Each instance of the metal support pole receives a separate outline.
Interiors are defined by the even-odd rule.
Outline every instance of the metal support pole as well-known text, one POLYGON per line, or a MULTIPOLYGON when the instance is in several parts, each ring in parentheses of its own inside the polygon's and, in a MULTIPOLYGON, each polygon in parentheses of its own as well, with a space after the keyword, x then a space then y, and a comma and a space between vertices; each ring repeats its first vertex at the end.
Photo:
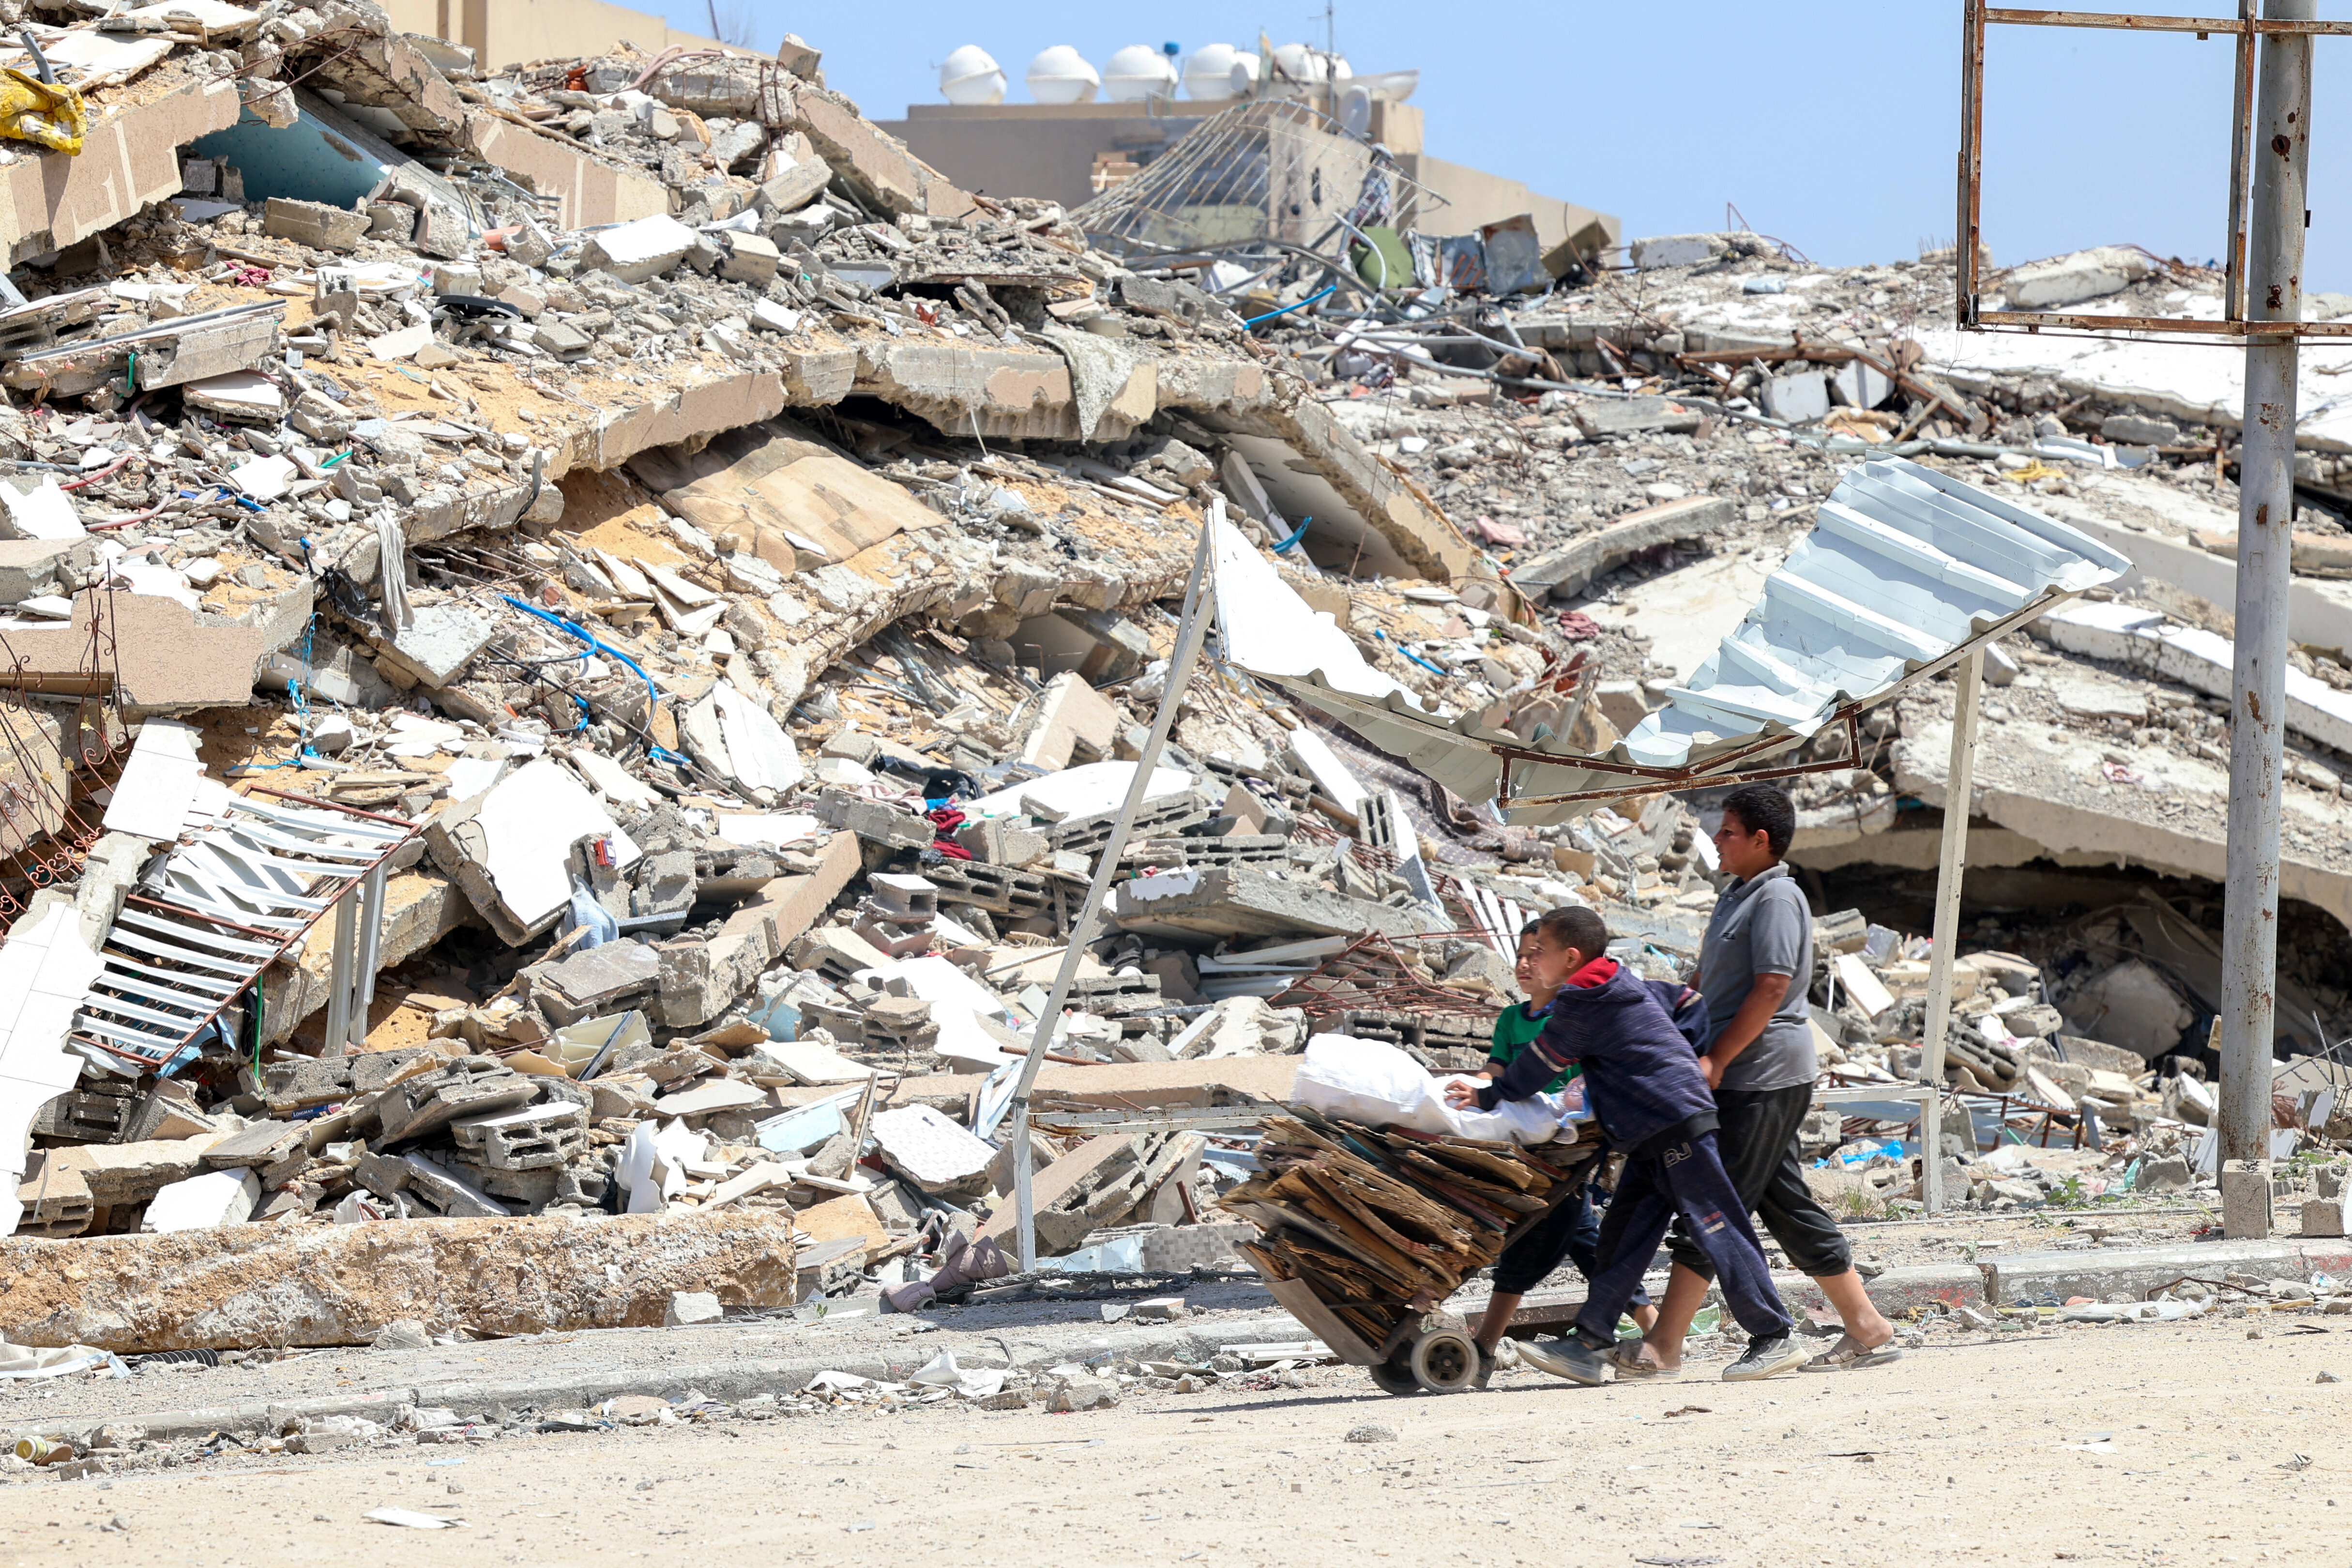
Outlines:
POLYGON ((1090 942, 1132 826, 1148 794, 1150 782, 1185 691, 1207 629, 1213 601, 1213 533, 1224 516, 1223 500, 1217 499, 1201 527, 1192 578, 1155 720, 1138 761, 1134 777, 1067 941, 1050 995, 1040 1016, 1009 1107, 1006 1147, 1012 1152, 1021 1269, 1036 1268, 1034 1214, 1028 1145, 1029 1103, 1033 1085, 1061 1015, 1087 944, 1090 942))
POLYGON ((356 889, 348 883, 344 892, 335 900, 328 1006, 322 1055, 339 1057, 347 1054, 352 975, 354 964, 354 938, 355 912, 351 893, 356 889))
POLYGON ((1919 1075, 1929 1092, 1922 1100, 1922 1194, 1928 1213, 1940 1213, 1943 1207, 1941 1089, 1944 1078, 1945 1043, 1950 1015, 1958 921, 1965 870, 1968 827, 1971 809, 1983 654, 1980 647, 1971 651, 1955 668, 1956 695, 1947 776, 1926 1021, 1919 1075))
POLYGON ((354 1047, 362 1044, 372 1027, 372 1006, 378 965, 381 960, 382 936, 388 868, 381 861, 365 877, 357 891, 360 900, 356 973, 353 978, 354 994, 349 1039, 354 1047))
MULTIPOLYGON (((2264 1237, 2270 1230, 2269 1164, 2284 733, 2283 724, 2299 352, 2295 338, 2250 341, 2247 348, 2231 705, 2231 745, 2224 912, 2219 1131, 2225 1235, 2264 1237)), ((2300 321, 2314 42, 2308 35, 2270 34, 2261 42, 2247 282, 2250 320, 2300 321)), ((2267 0, 2266 16, 2273 20, 2314 20, 2317 0, 2267 0)))

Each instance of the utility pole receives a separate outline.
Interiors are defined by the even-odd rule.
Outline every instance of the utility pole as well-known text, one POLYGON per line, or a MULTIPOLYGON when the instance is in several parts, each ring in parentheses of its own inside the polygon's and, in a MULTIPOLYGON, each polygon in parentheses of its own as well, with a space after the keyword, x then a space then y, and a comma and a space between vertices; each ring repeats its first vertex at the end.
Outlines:
MULTIPOLYGON (((2299 352, 2294 335, 2251 337, 2246 348, 2223 942, 2223 995, 2220 1021, 2219 1152, 2226 1236, 2266 1237, 2271 1227, 2270 1168, 2285 664, 2299 352)), ((2306 184, 2314 40, 2308 34, 2268 33, 2260 38, 2247 282, 2248 315, 2254 321, 2298 321, 2307 213, 2306 184)), ((2267 0, 2265 20, 2308 21, 2315 18, 2316 0, 2267 0)))

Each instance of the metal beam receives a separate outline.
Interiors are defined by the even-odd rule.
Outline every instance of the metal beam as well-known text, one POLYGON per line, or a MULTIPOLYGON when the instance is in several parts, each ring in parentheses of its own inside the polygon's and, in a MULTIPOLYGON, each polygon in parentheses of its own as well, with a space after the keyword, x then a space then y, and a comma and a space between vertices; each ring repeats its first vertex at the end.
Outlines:
POLYGON ((1210 621, 1213 597, 1212 538, 1214 527, 1224 519, 1223 500, 1217 498, 1201 525, 1192 574, 1154 722, 1139 757, 1129 791, 1101 854, 1080 911, 1073 926, 1048 1000, 1040 1016, 1008 1110, 1007 1146, 1013 1152, 1020 1267, 1024 1272, 1036 1267, 1034 1214, 1028 1142, 1030 1094, 1087 944, 1092 939, 1129 833, 1148 794, 1150 778, 1183 699, 1210 621))
POLYGON ((1958 666, 1952 731, 1948 754, 1927 1012, 1919 1073, 1927 1092, 1922 1100, 1922 1192, 1930 1213, 1942 1209, 1940 1097, 1945 1064, 1945 1042, 1950 1016, 1958 913, 1965 874, 1968 826, 1972 809, 1973 778, 1983 660, 1980 646, 1958 666))

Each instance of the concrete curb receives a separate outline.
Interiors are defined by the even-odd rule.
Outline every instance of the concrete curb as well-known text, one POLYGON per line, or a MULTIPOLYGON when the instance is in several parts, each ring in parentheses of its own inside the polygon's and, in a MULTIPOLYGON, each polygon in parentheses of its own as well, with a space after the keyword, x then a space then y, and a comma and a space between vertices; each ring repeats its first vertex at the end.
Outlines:
MULTIPOLYGON (((1032 1370, 1107 1355, 1145 1360, 1202 1361, 1231 1344, 1287 1342, 1312 1337, 1294 1318, 1278 1311, 1199 1324, 1057 1325, 1054 1331, 945 1331, 909 1337, 881 1355, 868 1350, 785 1359, 746 1358, 499 1380, 391 1384, 366 1393, 92 1417, 72 1416, 13 1429, 89 1445, 100 1432, 138 1430, 157 1439, 187 1439, 217 1431, 243 1436, 276 1432, 297 1416, 349 1415, 392 1424, 405 1406, 443 1406, 470 1418, 503 1409, 581 1407, 625 1394, 678 1395, 689 1388, 732 1404, 761 1394, 794 1394, 826 1369, 894 1382, 923 1365, 940 1349, 1001 1342, 1013 1364, 1032 1370)), ((1889 1269, 1868 1283, 1874 1302, 1893 1316, 1941 1307, 1993 1306, 2081 1296, 2100 1300, 2119 1292, 2140 1298, 2186 1277, 2211 1280, 2234 1270, 2267 1278, 2307 1279, 2314 1272, 2352 1277, 2352 1238, 2293 1238, 2137 1248, 2099 1248, 2022 1254, 1990 1260, 1889 1269)), ((1825 1306, 1817 1286, 1804 1275, 1782 1273, 1773 1280, 1792 1306, 1825 1306)))
MULTIPOLYGON (((60 1437, 86 1449, 101 1432, 135 1433, 160 1440, 200 1438, 215 1432, 244 1436, 277 1433, 299 1416, 354 1415, 390 1425, 413 1406, 440 1406, 472 1418, 502 1407, 509 1410, 585 1407, 628 1394, 673 1398, 689 1389, 731 1404, 762 1394, 794 1394, 827 1369, 880 1380, 899 1380, 929 1361, 939 1349, 926 1333, 879 1357, 870 1352, 782 1360, 751 1358, 522 1378, 395 1385, 359 1394, 287 1401, 248 1401, 225 1405, 62 1419, 10 1427, 11 1435, 60 1437)), ((1286 1312, 1186 1327, 1181 1321, 1137 1329, 1086 1324, 1053 1336, 960 1333, 942 1342, 961 1349, 972 1340, 1002 1339, 1014 1364, 1034 1371, 1108 1354, 1143 1360, 1204 1361, 1228 1345, 1302 1340, 1312 1336, 1286 1312)))

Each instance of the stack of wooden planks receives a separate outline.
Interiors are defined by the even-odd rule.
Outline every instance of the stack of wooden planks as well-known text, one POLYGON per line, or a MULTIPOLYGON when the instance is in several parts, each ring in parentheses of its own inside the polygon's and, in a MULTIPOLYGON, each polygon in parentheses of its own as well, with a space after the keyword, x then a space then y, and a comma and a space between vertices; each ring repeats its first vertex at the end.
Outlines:
POLYGON ((1434 1310, 1473 1274, 1494 1262, 1517 1226, 1559 1196, 1600 1145, 1564 1139, 1532 1152, 1517 1145, 1338 1121, 1302 1107, 1261 1119, 1260 1173, 1225 1195, 1219 1205, 1257 1224, 1264 1235, 1241 1249, 1272 1280, 1297 1280, 1371 1345, 1381 1345, 1404 1317, 1434 1310))

